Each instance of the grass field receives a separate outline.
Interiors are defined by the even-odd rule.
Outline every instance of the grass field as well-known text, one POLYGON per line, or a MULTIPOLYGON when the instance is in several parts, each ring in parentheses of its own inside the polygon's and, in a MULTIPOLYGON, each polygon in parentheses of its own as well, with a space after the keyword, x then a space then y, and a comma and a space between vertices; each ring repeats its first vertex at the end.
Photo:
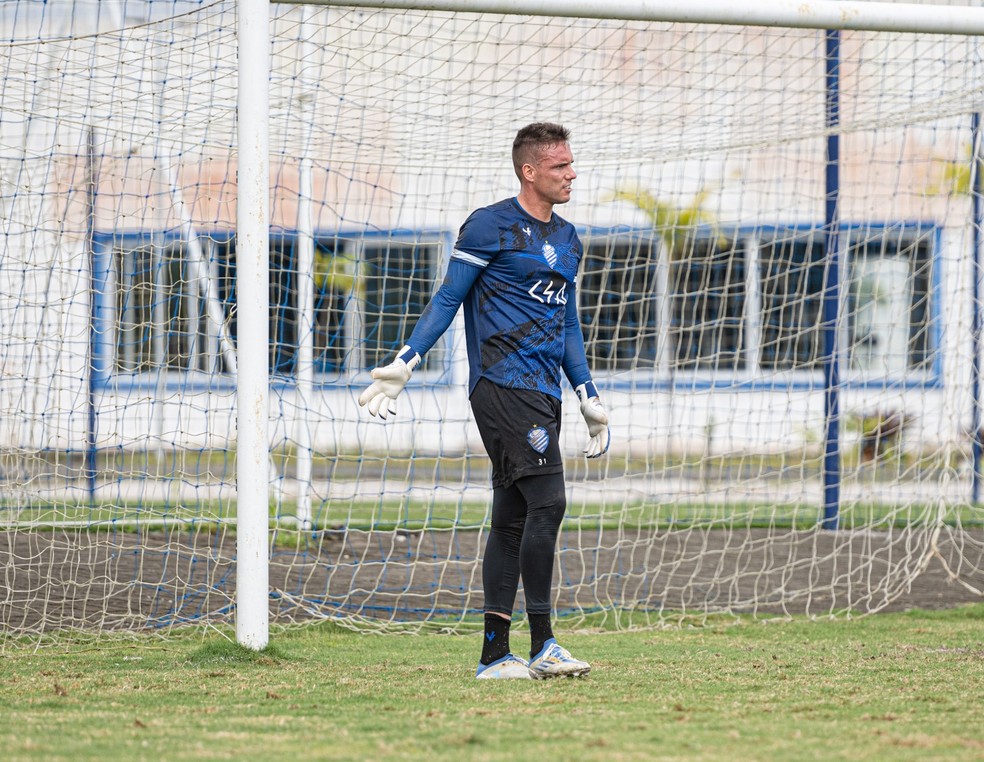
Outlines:
MULTIPOLYGON (((573 529, 663 528, 690 524, 757 527, 780 526, 803 529, 815 526, 822 516, 816 504, 725 501, 675 502, 668 504, 640 499, 637 503, 611 506, 580 502, 569 506, 564 525, 573 529)), ((119 529, 138 526, 164 526, 178 522, 216 525, 235 522, 235 502, 227 499, 173 505, 163 502, 143 501, 82 505, 77 503, 25 508, 0 506, 0 525, 56 526, 62 524, 119 529)), ((312 528, 321 529, 341 526, 358 530, 476 529, 489 521, 489 501, 421 506, 416 500, 365 500, 333 501, 330 508, 316 505, 312 528)), ((973 528, 984 524, 984 510, 968 504, 951 505, 941 516, 938 502, 915 501, 901 506, 887 502, 865 501, 848 505, 838 514, 841 528, 905 526, 930 521, 973 528)), ((285 501, 282 505, 270 504, 271 527, 280 519, 286 519, 285 526, 293 526, 298 514, 295 501, 285 501)))
MULTIPOLYGON (((272 633, 271 646, 259 655, 236 646, 227 632, 211 629, 183 630, 167 636, 74 635, 43 642, 0 640, 2 676, 0 683, 0 756, 7 760, 153 759, 350 760, 786 760, 809 759, 892 760, 979 760, 984 758, 984 604, 943 611, 887 614, 852 620, 754 623, 635 632, 559 632, 561 641, 595 666, 590 676, 579 680, 490 682, 472 677, 481 635, 380 636, 354 632, 325 624, 272 633)), ((523 629, 513 633, 514 649, 521 652, 528 635, 523 629)))

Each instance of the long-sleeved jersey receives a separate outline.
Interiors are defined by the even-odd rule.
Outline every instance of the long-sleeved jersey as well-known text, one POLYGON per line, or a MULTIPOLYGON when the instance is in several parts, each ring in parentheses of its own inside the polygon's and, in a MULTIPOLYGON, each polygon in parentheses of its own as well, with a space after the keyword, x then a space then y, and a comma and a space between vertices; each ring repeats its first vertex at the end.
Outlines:
POLYGON ((443 284, 419 320, 407 344, 423 357, 450 325, 460 305, 464 306, 467 351, 469 362, 469 394, 482 376, 502 387, 538 391, 561 398, 560 373, 562 368, 573 387, 591 380, 576 305, 576 279, 583 250, 573 225, 553 213, 549 222, 540 221, 527 214, 514 197, 474 211, 462 225, 443 284))

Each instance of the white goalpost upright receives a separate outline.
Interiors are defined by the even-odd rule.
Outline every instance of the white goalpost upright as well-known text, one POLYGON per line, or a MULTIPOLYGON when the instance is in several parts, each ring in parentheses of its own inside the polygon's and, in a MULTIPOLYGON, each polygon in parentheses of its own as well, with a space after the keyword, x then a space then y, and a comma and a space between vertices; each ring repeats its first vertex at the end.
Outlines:
POLYGON ((269 111, 270 28, 268 0, 239 0, 238 29, 238 106, 237 249, 238 351, 236 485, 236 641, 256 651, 268 645, 269 631, 269 392, 268 348, 269 344, 269 265, 270 179, 268 115, 269 111))
POLYGON ((980 183, 984 8, 956 2, 568 0, 212 0, 14 0, 0 5, 0 227, 0 559, 8 586, 0 595, 0 631, 166 629, 196 622, 234 623, 237 641, 254 650, 268 645, 270 624, 323 619, 379 630, 470 630, 481 608, 481 558, 489 516, 488 463, 466 399, 464 330, 458 322, 416 370, 392 421, 372 421, 355 403, 372 367, 390 360, 439 286, 460 225, 471 211, 517 192, 507 153, 516 129, 535 120, 569 126, 578 174, 572 201, 558 212, 577 225, 584 248, 577 302, 590 365, 612 418, 613 446, 603 462, 580 458, 584 426, 571 399, 565 400, 562 444, 569 489, 558 554, 556 612, 572 622, 643 628, 711 617, 851 616, 903 605, 929 574, 956 600, 978 600, 984 589, 984 509, 981 505, 982 244, 980 183))

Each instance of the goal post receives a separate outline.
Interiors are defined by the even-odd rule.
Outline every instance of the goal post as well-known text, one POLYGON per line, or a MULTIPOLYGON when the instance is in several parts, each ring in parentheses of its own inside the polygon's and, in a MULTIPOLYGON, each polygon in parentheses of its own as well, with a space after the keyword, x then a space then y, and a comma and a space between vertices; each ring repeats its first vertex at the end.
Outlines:
POLYGON ((274 4, 338 6, 398 10, 411 10, 600 19, 814 29, 824 29, 931 34, 984 35, 984 9, 963 4, 953 7, 906 2, 889 2, 834 0, 777 0, 741 5, 725 0, 699 0, 695 3, 676 0, 609 0, 603 4, 589 0, 374 0, 355 3, 343 0, 271 0, 274 4))
POLYGON ((65 628, 165 630, 191 622, 234 622, 240 643, 262 649, 271 625, 325 619, 377 630, 469 631, 480 626, 482 552, 489 520, 488 463, 468 406, 463 328, 458 321, 418 367, 391 421, 371 420, 355 402, 375 365, 390 361, 441 282, 459 226, 473 209, 516 194, 508 149, 518 127, 536 120, 569 126, 578 174, 572 201, 557 211, 576 225, 585 249, 577 288, 588 359, 612 419, 613 449, 599 462, 581 458, 585 429, 568 391, 562 426, 569 503, 559 542, 555 610, 573 624, 642 628, 712 618, 856 615, 902 605, 926 573, 940 572, 955 599, 978 600, 984 587, 984 512, 979 502, 981 270, 980 134, 982 9, 954 3, 776 2, 738 9, 721 2, 520 2, 318 3, 76 0, 54 14, 29 1, 0 6, 5 107, 0 114, 0 522, 0 557, 8 585, 0 597, 0 625, 5 633, 43 633, 65 628))
POLYGON ((238 170, 236 188, 236 225, 237 247, 236 275, 238 334, 236 509, 236 641, 254 650, 262 650, 269 640, 269 448, 269 372, 268 361, 270 297, 269 229, 270 225, 269 129, 270 11, 269 0, 239 0, 237 34, 238 170))
MULTIPOLYGON (((366 7, 415 9, 594 18, 600 17, 642 20, 776 26, 834 30, 841 29, 959 34, 971 33, 977 23, 984 32, 984 9, 953 8, 929 10, 922 6, 885 3, 845 3, 841 2, 779 3, 764 7, 736 9, 731 3, 701 3, 696 9, 693 4, 655 3, 641 9, 638 3, 609 4, 599 13, 597 4, 572 2, 496 2, 463 4, 451 0, 442 3, 396 2, 361 4, 366 7)), ((840 298, 836 275, 825 292, 823 313, 825 350, 825 419, 828 425, 824 461, 825 480, 822 527, 836 529, 839 506, 840 469, 839 422, 837 324, 840 298)), ((839 38, 837 33, 828 31, 826 39, 827 77, 827 159, 825 215, 828 253, 835 257, 839 238, 837 213, 838 171, 837 103, 839 38)), ((312 5, 348 5, 344 3, 313 0, 312 5)), ((299 177, 305 179, 306 158, 299 177)), ((306 202, 301 203, 298 211, 307 212, 306 202)))

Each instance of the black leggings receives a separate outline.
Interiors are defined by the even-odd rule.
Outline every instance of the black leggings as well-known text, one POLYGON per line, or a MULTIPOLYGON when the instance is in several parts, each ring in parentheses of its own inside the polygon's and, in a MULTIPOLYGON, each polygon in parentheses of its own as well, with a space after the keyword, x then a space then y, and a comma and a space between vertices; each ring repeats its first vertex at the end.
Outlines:
POLYGON ((491 525, 483 561, 483 582, 486 612, 494 612, 512 616, 520 576, 523 579, 527 614, 551 614, 551 589, 555 551, 560 525, 566 509, 566 491, 563 473, 522 477, 509 487, 495 488, 493 494, 491 525))

